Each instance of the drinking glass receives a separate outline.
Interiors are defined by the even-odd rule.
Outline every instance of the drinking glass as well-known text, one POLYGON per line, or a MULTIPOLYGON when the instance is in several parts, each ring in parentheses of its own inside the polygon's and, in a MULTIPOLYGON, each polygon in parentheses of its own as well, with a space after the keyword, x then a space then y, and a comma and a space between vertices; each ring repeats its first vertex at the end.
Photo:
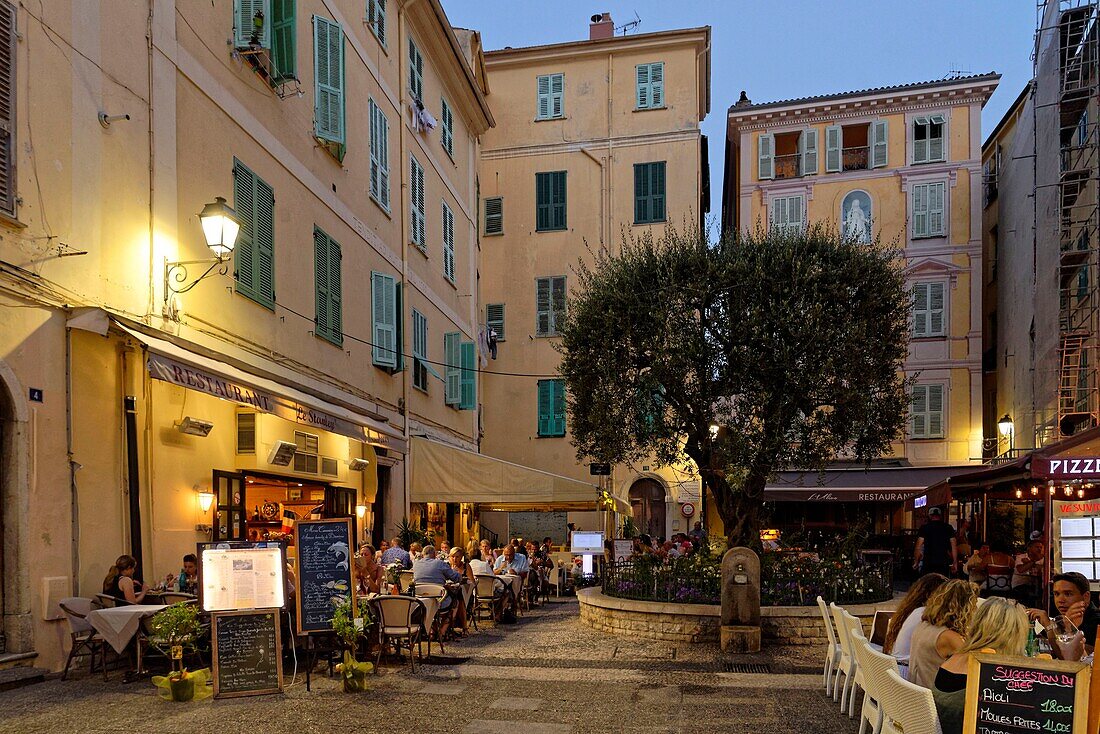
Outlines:
POLYGON ((1069 617, 1063 615, 1055 618, 1047 628, 1048 636, 1053 645, 1057 645, 1062 659, 1069 661, 1079 661, 1085 653, 1084 644, 1084 635, 1069 617))

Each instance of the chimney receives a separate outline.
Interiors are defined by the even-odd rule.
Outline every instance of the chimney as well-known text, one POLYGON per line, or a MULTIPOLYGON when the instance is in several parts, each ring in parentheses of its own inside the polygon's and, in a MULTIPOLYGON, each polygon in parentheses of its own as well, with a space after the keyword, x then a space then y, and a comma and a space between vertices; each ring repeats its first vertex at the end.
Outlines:
POLYGON ((596 14, 591 17, 590 30, 590 40, 598 40, 609 39, 614 36, 614 26, 610 12, 605 12, 600 14, 596 14))

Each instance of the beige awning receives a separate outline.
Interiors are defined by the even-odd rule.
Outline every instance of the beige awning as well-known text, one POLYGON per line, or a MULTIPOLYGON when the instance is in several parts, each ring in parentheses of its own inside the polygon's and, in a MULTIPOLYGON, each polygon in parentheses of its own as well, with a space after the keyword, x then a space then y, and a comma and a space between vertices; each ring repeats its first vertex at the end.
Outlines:
POLYGON ((599 494, 596 485, 534 469, 455 447, 422 437, 413 437, 410 442, 411 502, 456 503, 474 503, 497 506, 516 505, 545 509, 582 505, 589 509, 596 509, 599 494))

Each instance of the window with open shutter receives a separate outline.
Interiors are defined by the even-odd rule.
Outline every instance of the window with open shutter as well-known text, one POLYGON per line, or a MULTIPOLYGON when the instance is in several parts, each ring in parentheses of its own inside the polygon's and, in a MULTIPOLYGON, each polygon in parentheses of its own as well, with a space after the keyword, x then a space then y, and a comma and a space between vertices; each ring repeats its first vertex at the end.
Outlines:
POLYGON ((871 144, 871 168, 885 167, 888 163, 888 120, 877 120, 872 123, 871 128, 872 139, 871 144))
POLYGON ((314 15, 315 107, 315 134, 317 138, 342 146, 345 142, 344 96, 344 39, 340 24, 314 15))
POLYGON ((944 412, 945 384, 922 384, 913 386, 910 407, 910 438, 942 438, 944 434, 944 412))
POLYGON ((411 242, 422 251, 426 251, 425 208, 425 179, 424 170, 415 157, 410 155, 410 210, 411 214, 410 229, 411 242))
POLYGON ((444 378, 439 374, 429 362, 428 351, 428 324, 427 317, 414 309, 412 313, 413 329, 413 386, 424 391, 428 391, 428 378, 429 374, 440 380, 445 382, 444 378))
POLYGON ((389 211, 390 207, 390 194, 388 164, 388 121, 382 109, 372 98, 369 102, 370 140, 370 195, 384 210, 389 211))
POLYGON ((367 20, 372 32, 383 47, 386 45, 386 0, 367 0, 367 20))
POLYGON ((536 119, 551 119, 564 117, 564 74, 560 74, 541 75, 537 77, 537 110, 536 119))
POLYGON ((342 302, 341 251, 340 245, 319 228, 315 226, 314 233, 315 255, 315 283, 316 305, 315 334, 339 346, 343 343, 342 324, 342 302))
POLYGON ((557 334, 558 325, 564 316, 566 308, 566 276, 556 276, 554 277, 538 278, 536 282, 536 312, 537 316, 536 335, 541 336, 553 336, 557 334))
POLYGON ((17 214, 17 204, 15 170, 15 105, 16 49, 17 31, 15 6, 5 0, 0 3, 0 211, 14 218, 17 214))
POLYGON ((762 180, 774 179, 774 136, 770 134, 761 134, 758 139, 758 178, 762 180))
POLYGON ((240 222, 240 229, 234 251, 235 278, 237 291, 268 308, 274 308, 274 197, 272 188, 238 160, 234 159, 234 207, 240 222))
POLYGON ((486 304, 486 321, 487 327, 495 331, 498 343, 506 340, 505 331, 505 304, 486 304))
POLYGON ((543 437, 559 437, 565 435, 566 426, 565 405, 565 392, 564 381, 559 379, 538 381, 538 436, 543 437))
POLYGON ((398 351, 399 347, 397 323, 398 313, 396 305, 396 286, 394 277, 378 272, 371 272, 371 294, 373 327, 372 332, 372 362, 377 366, 392 369, 398 369, 398 351))
POLYGON ((409 42, 409 89, 415 99, 419 101, 423 101, 423 58, 419 50, 414 41, 410 37, 409 42))
POLYGON ((665 221, 666 217, 665 200, 665 173, 666 161, 636 164, 634 168, 635 188, 635 224, 645 224, 665 221))
POLYGON ((913 163, 924 163, 941 161, 945 160, 945 134, 946 120, 944 115, 938 115, 916 117, 913 121, 913 163))
POLYGON ((441 98, 441 143, 443 148, 452 159, 454 155, 453 111, 445 98, 441 98))
POLYGON ((234 47, 239 48, 271 48, 270 30, 271 8, 271 0, 234 0, 234 47), (256 15, 260 14, 260 29, 257 33, 256 15))
POLYGON ((442 227, 443 273, 445 278, 454 285, 455 282, 455 259, 454 236, 454 216, 452 211, 445 201, 442 204, 442 227))
POLYGON ((640 64, 636 66, 636 109, 651 109, 663 107, 664 101, 663 84, 664 80, 663 69, 663 62, 640 64))
POLYGON ((461 362, 460 354, 461 334, 457 332, 444 333, 445 389, 445 405, 458 405, 461 401, 461 362))
POLYGON ((491 197, 484 200, 485 221, 484 230, 486 235, 497 235, 503 233, 503 201, 502 197, 491 197))
POLYGON ((817 146, 818 134, 816 129, 807 129, 802 131, 799 137, 799 148, 802 159, 802 175, 812 175, 818 173, 818 148, 817 146))
POLYGON ((567 220, 566 203, 567 199, 565 171, 536 173, 536 231, 546 231, 563 230, 567 228, 567 220))
POLYGON ((296 0, 271 0, 271 39, 272 60, 275 71, 276 80, 293 79, 297 78, 296 67, 296 0))
POLYGON ((838 125, 827 126, 825 132, 826 151, 825 168, 826 172, 841 172, 842 127, 838 125))
POLYGON ((477 400, 476 379, 477 370, 476 359, 477 350, 474 342, 461 342, 460 347, 460 360, 461 364, 460 385, 460 401, 459 406, 460 410, 472 410, 476 409, 477 400))

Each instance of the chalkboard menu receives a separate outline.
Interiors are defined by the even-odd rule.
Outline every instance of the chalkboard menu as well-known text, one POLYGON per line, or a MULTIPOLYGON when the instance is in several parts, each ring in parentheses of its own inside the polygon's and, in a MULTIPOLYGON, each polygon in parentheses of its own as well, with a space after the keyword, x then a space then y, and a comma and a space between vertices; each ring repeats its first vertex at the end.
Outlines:
POLYGON ((282 656, 280 635, 279 610, 258 612, 212 612, 212 665, 215 697, 233 697, 282 692, 282 656))
POLYGON ((351 549, 352 535, 352 522, 350 518, 312 521, 300 521, 295 525, 297 556, 296 582, 297 586, 297 626, 300 633, 322 632, 331 630, 335 607, 354 594, 353 574, 354 560, 351 549))
POLYGON ((1060 734, 1085 734, 1090 672, 1087 664, 1034 658, 980 654, 972 656, 969 666, 963 731, 967 734, 1016 734, 1022 730, 1060 734))

